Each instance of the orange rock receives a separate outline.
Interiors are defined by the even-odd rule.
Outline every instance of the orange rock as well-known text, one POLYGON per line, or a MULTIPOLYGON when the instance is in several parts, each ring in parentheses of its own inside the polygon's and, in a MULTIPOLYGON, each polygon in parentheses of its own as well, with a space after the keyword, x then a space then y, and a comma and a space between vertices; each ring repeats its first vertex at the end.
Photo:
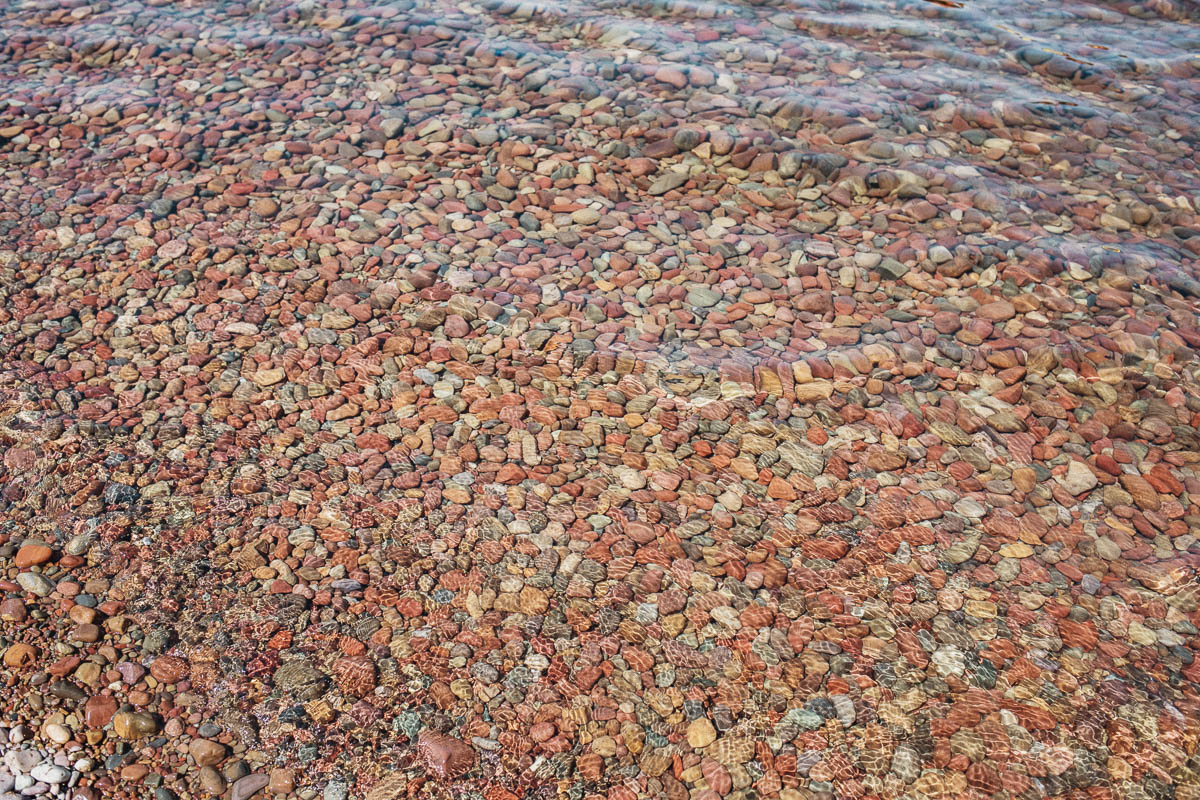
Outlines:
POLYGON ((346 694, 362 697, 374 690, 376 683, 376 670, 374 662, 366 655, 344 657, 335 662, 333 669, 334 679, 340 691, 346 694))
POLYGON ((38 654, 38 649, 32 645, 24 643, 17 643, 10 646, 5 652, 3 658, 3 662, 5 666, 16 669, 24 669, 32 666, 36 659, 38 654))
POLYGON ((43 564, 49 561, 53 553, 50 547, 41 543, 27 543, 20 548, 15 556, 14 563, 18 569, 25 569, 43 564))
POLYGON ((516 464, 510 463, 506 463, 496 474, 496 482, 506 485, 514 485, 519 483, 526 478, 524 470, 516 464))
POLYGON ((782 478, 776 476, 771 479, 767 492, 768 496, 774 499, 789 501, 797 500, 798 495, 794 487, 782 478))
POLYGON ((164 684, 173 684, 184 678, 188 674, 189 666, 187 660, 174 656, 160 656, 151 664, 150 673, 155 679, 164 684))
POLYGON ((1122 474, 1118 477, 1123 487, 1132 497, 1136 505, 1143 510, 1158 510, 1162 504, 1157 492, 1147 479, 1139 475, 1122 474))

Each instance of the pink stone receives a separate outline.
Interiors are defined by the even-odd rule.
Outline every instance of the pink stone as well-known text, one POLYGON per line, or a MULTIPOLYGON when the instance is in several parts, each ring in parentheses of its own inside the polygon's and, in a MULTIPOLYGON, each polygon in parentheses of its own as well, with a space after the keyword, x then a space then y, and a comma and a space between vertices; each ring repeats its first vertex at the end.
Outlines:
POLYGON ((439 732, 426 729, 419 734, 417 747, 418 753, 428 770, 436 777, 443 779, 451 779, 461 776, 473 766, 475 761, 475 754, 471 747, 460 740, 439 732))

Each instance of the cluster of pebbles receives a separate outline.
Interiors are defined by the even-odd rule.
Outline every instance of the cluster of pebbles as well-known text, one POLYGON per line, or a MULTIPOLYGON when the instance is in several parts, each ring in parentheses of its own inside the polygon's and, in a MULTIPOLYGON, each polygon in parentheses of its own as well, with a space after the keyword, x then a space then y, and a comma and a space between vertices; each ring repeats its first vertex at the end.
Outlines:
POLYGON ((1200 364, 1199 51, 1187 4, 1112 2, 1101 6, 844 1, 726 5, 682 2, 99 2, 0 6, 0 798, 200 798, 692 800, 1071 797, 1200 800, 1200 364))

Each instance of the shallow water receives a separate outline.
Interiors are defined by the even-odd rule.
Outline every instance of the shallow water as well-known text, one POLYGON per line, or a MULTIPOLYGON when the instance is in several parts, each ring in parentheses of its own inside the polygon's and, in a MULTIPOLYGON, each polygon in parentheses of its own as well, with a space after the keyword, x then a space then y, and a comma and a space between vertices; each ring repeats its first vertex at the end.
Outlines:
POLYGON ((1198 385, 1200 34, 1195 3, 887 2, 599 2, 549 3, 10 3, 0 8, 0 631, 9 714, 0 725, 0 800, 20 781, 75 800, 245 792, 383 800, 407 796, 631 798, 1200 797, 1200 649, 1198 385))

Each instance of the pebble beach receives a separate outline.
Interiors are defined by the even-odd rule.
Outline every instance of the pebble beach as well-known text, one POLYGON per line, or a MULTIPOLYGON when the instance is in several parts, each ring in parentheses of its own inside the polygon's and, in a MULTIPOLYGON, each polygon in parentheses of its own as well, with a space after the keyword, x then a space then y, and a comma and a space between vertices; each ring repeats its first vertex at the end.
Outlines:
POLYGON ((1033 0, 554 0, 248 0, 14 0, 0 5, 0 800, 1043 800, 1200 800, 1200 10, 1185 0, 1038 3, 1033 0))

